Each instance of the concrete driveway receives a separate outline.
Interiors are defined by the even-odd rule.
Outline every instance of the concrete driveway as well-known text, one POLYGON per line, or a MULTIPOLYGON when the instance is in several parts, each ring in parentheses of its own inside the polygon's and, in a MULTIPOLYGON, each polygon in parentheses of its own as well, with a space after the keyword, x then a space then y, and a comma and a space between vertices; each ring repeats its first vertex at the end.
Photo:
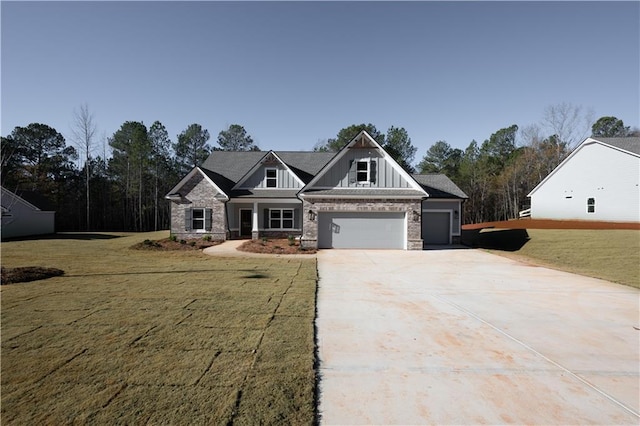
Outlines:
POLYGON ((318 253, 319 277, 317 326, 321 377, 319 409, 322 424, 635 424, 640 423, 640 373, 639 291, 625 286, 520 263, 480 251, 465 249, 415 252, 376 250, 325 250, 318 253))

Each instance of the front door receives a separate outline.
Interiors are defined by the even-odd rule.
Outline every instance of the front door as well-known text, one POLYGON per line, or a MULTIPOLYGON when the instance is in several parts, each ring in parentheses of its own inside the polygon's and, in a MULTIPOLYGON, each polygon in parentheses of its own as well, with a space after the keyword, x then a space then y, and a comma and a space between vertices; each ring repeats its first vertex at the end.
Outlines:
POLYGON ((252 232, 252 209, 240 209, 240 236, 251 236, 252 232))

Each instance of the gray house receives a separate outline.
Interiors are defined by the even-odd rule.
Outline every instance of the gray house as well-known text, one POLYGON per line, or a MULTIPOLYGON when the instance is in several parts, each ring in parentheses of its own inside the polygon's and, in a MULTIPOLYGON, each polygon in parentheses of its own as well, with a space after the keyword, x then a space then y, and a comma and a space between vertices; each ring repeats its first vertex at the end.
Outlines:
POLYGON ((47 202, 44 198, 33 192, 27 191, 23 191, 18 194, 1 187, 1 201, 0 205, 1 215, 1 223, 0 234, 2 239, 16 238, 28 236, 51 234, 55 232, 55 212, 51 210, 47 210, 47 202), (38 207, 39 204, 42 208, 38 207))
POLYGON ((171 234, 181 238, 192 238, 210 235, 217 240, 249 238, 298 236, 305 247, 330 248, 365 248, 422 249, 425 244, 449 244, 459 241, 461 204, 468 197, 444 175, 410 175, 364 130, 337 153, 303 152, 240 152, 214 151, 201 167, 196 167, 175 186, 166 197, 171 203, 171 234))

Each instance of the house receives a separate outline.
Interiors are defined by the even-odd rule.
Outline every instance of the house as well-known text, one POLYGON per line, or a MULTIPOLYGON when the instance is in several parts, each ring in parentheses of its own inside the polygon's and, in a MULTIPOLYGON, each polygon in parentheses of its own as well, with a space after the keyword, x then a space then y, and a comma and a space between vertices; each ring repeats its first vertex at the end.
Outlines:
POLYGON ((36 206, 37 204, 45 208, 46 201, 33 192, 21 192, 20 195, 1 187, 1 235, 2 239, 14 238, 27 236, 38 235, 51 234, 55 232, 55 212, 43 210, 36 206))
POLYGON ((531 217, 535 219, 584 220, 622 222, 640 222, 640 137, 616 138, 589 138, 585 140, 559 165, 528 194, 531 200, 531 217))
POLYGON ((337 153, 307 152, 240 152, 214 151, 201 167, 196 167, 175 186, 166 197, 171 203, 171 234, 182 239, 208 235, 217 240, 241 238, 282 237, 294 235, 300 238, 303 247, 326 248, 374 248, 423 249, 424 240, 447 244, 460 236, 460 206, 467 196, 443 175, 409 175, 367 132, 363 131, 337 153))

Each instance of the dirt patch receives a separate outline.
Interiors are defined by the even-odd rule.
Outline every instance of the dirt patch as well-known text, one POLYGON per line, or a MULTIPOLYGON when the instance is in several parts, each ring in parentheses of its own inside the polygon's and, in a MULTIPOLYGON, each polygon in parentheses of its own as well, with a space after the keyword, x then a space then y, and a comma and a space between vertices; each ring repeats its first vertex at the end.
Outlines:
POLYGON ((533 219, 522 219, 502 221, 488 222, 462 225, 462 230, 475 230, 487 228, 510 229, 619 229, 640 230, 640 223, 636 222, 609 222, 597 221, 575 220, 563 220, 533 219))
POLYGON ((0 283, 3 285, 17 283, 34 281, 63 275, 64 271, 59 269, 34 266, 30 266, 28 267, 23 267, 9 268, 1 267, 1 279, 0 283))
POLYGON ((316 249, 305 248, 301 247, 298 241, 291 241, 287 239, 268 239, 266 240, 249 240, 242 244, 237 249, 241 251, 254 253, 273 254, 312 254, 316 253, 316 249))
POLYGON ((201 239, 191 239, 173 240, 169 238, 159 240, 145 240, 132 246, 131 248, 137 250, 177 251, 176 250, 184 251, 203 250, 203 249, 221 244, 221 241, 209 241, 201 239))

